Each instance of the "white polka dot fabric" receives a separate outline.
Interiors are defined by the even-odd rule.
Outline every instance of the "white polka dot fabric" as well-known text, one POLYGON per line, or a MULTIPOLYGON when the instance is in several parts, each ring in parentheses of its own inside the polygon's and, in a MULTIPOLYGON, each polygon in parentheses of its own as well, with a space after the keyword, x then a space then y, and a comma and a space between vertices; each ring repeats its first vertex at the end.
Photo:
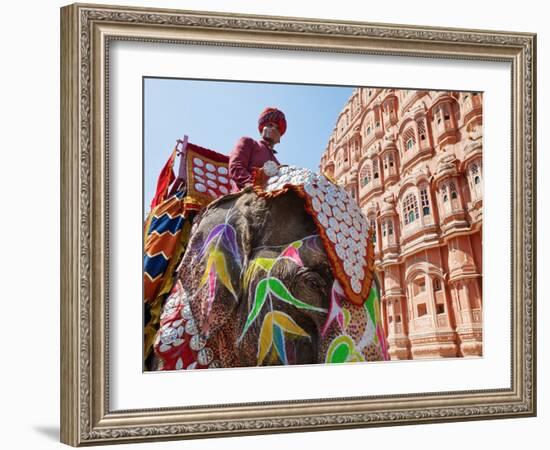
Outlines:
POLYGON ((194 157, 192 160, 193 184, 194 189, 198 192, 207 194, 214 199, 227 194, 230 192, 230 185, 227 166, 217 166, 198 157, 194 157))

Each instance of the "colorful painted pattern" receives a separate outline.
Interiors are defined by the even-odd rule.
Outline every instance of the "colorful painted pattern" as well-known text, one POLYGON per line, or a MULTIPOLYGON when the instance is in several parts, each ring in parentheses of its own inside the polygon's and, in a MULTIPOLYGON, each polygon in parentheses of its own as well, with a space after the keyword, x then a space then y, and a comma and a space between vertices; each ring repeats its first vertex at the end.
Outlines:
POLYGON ((291 243, 275 258, 257 258, 252 261, 245 275, 244 282, 245 287, 250 287, 250 280, 254 277, 256 282, 252 307, 246 319, 239 341, 243 338, 253 323, 258 319, 263 309, 267 308, 268 312, 264 315, 258 342, 258 356, 257 361, 258 365, 263 364, 268 356, 270 364, 278 361, 283 364, 289 364, 286 349, 286 341, 298 337, 306 337, 310 339, 310 335, 299 326, 288 314, 274 309, 272 300, 276 299, 302 310, 326 314, 326 309, 311 305, 295 297, 282 280, 272 275, 272 269, 279 261, 288 260, 301 267, 303 263, 298 251, 310 238, 291 243), (270 350, 275 351, 269 355, 270 350))
POLYGON ((389 360, 380 313, 380 294, 372 270, 372 248, 365 220, 352 199, 341 189, 322 177, 300 169, 280 167, 269 177, 261 171, 256 174, 256 193, 269 199, 291 190, 304 199, 307 211, 313 217, 319 233, 277 248, 273 257, 273 246, 265 255, 246 261, 240 249, 240 239, 232 219, 233 209, 228 210, 225 221, 216 225, 197 237, 189 249, 190 259, 180 274, 197 274, 192 280, 185 277, 174 284, 159 316, 159 328, 154 337, 154 348, 161 370, 195 369, 233 366, 238 359, 226 356, 243 345, 255 349, 256 365, 294 364, 300 345, 319 341, 318 353, 324 356, 320 362, 337 363, 389 360), (304 249, 328 255, 334 278, 326 308, 297 297, 284 277, 289 265, 304 271, 304 249), (212 327, 211 320, 215 309, 232 318, 232 331, 220 331, 220 320, 212 327), (319 326, 319 336, 313 336, 310 327, 306 330, 293 311, 315 318, 319 326), (249 306, 244 316, 231 316, 228 310, 238 311, 239 297, 249 306), (191 287, 188 293, 183 286, 191 287))
POLYGON ((332 288, 331 299, 331 304, 327 320, 322 330, 322 335, 326 337, 328 329, 333 326, 332 336, 336 336, 330 342, 326 354, 325 363, 340 363, 383 360, 387 361, 390 359, 380 313, 380 299, 378 287, 376 281, 373 282, 369 296, 361 307, 346 301, 337 280, 335 280, 332 288))
POLYGON ((283 281, 273 276, 271 272, 274 266, 280 261, 291 261, 299 267, 303 267, 303 263, 298 250, 317 236, 312 236, 290 244, 275 258, 256 258, 252 262, 245 278, 245 287, 250 283, 250 279, 256 275, 261 274, 256 279, 253 307, 249 313, 241 336, 241 340, 265 307, 269 310, 263 317, 258 340, 257 365, 283 364, 287 365, 293 363, 293 358, 288 356, 288 349, 293 347, 289 343, 299 338, 306 338, 311 341, 309 333, 299 326, 289 314, 274 309, 272 299, 276 299, 302 310, 326 314, 326 309, 310 305, 295 297, 285 285, 283 281))
MULTIPOLYGON (((202 315, 208 319, 214 302, 216 297, 218 281, 231 293, 237 303, 237 295, 232 283, 228 270, 228 263, 226 259, 227 254, 240 268, 241 264, 241 259, 236 239, 236 232, 232 225, 225 223, 217 226, 212 229, 203 243, 199 253, 199 259, 205 262, 205 269, 199 284, 199 289, 206 285, 208 286, 208 293, 205 300, 202 304, 202 315)), ((202 330, 205 334, 209 332, 209 322, 207 319, 202 330)))

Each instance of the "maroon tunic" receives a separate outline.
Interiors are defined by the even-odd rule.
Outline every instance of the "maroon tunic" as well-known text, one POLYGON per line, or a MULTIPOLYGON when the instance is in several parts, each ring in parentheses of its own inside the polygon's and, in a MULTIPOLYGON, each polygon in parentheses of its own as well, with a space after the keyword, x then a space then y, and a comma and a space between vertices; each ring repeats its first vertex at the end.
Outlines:
POLYGON ((270 160, 280 164, 276 157, 274 156, 274 152, 264 140, 257 141, 249 137, 241 137, 229 156, 229 175, 239 189, 241 189, 248 183, 252 183, 252 169, 255 168, 263 167, 264 163, 270 160))

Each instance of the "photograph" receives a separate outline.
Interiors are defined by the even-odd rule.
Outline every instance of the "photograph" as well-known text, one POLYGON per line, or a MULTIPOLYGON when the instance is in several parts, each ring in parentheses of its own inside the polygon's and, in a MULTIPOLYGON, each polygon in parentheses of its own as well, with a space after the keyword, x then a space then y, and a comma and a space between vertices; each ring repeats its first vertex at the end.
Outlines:
POLYGON ((316 18, 305 10, 292 17, 227 11, 73 4, 60 8, 60 317, 60 441, 73 446, 366 428, 405 427, 413 425, 528 417, 537 415, 536 290, 536 131, 537 37, 525 23, 522 30, 494 31, 482 20, 468 28, 436 19, 424 26, 423 16, 408 14, 393 23, 364 16, 316 18))
POLYGON ((419 359, 483 357, 483 93, 390 87, 343 86, 143 77, 143 302, 143 359, 145 371, 180 370, 289 365, 374 362, 419 359))

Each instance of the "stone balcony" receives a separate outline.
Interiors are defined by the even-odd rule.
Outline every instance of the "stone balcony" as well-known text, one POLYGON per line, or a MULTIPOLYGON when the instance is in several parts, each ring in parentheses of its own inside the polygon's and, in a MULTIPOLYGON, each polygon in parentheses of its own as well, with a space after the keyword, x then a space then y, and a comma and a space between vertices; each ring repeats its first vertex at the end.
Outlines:
POLYGON ((440 223, 441 233, 444 235, 448 235, 455 232, 464 230, 470 228, 470 224, 467 219, 466 211, 460 207, 455 207, 446 211, 445 209, 439 211, 440 215, 440 223))
POLYGON ((335 165, 334 172, 334 176, 337 180, 338 179, 343 175, 349 171, 351 166, 350 162, 349 161, 347 162, 343 162, 339 164, 338 163, 335 165))
POLYGON ((388 169, 383 168, 384 178, 384 184, 386 185, 393 184, 399 181, 399 175, 396 166, 394 165, 393 167, 389 167, 388 169))
POLYGON ((403 333, 403 324, 401 323, 395 323, 395 322, 389 325, 389 330, 390 334, 397 335, 402 335, 403 333))
POLYGON ((403 154, 401 161, 401 172, 403 172, 409 168, 413 166, 418 162, 430 158, 434 155, 434 151, 427 141, 420 144, 417 143, 415 144, 403 154))
POLYGON ((475 119, 481 119, 482 113, 482 102, 480 96, 473 96, 470 102, 464 104, 462 109, 463 123, 467 124, 475 119))
POLYGON ((413 253, 423 247, 425 248, 429 246, 439 243, 440 231, 439 227, 430 216, 430 220, 425 220, 423 224, 418 219, 411 224, 405 226, 402 230, 400 238, 401 254, 402 257, 407 255, 413 253))
POLYGON ((482 199, 476 199, 467 203, 467 207, 468 217, 470 222, 472 226, 482 226, 483 216, 482 199))
POLYGON ((359 193, 359 203, 362 207, 373 195, 380 194, 384 191, 384 186, 380 178, 372 178, 366 185, 360 186, 359 193))
POLYGON ((435 228, 438 228, 432 215, 427 215, 417 219, 413 222, 406 225, 401 229, 401 235, 400 237, 401 245, 411 238, 419 234, 424 232, 431 231, 435 228))
POLYGON ((434 134, 436 138, 438 145, 442 146, 455 143, 458 139, 458 131, 457 127, 448 121, 443 121, 444 123, 435 127, 434 134))
POLYGON ((382 241, 382 248, 380 265, 382 266, 390 264, 395 264, 399 260, 400 252, 400 248, 399 244, 395 242, 391 243, 382 241))
POLYGON ((456 330, 463 331, 472 327, 478 324, 482 324, 482 312, 480 308, 475 308, 475 309, 460 311, 460 323, 456 330))
POLYGON ((419 90, 410 90, 409 92, 403 100, 401 106, 401 115, 402 115, 418 100, 425 94, 427 93, 427 91, 419 90))
POLYGON ((416 318, 412 320, 411 329, 415 331, 417 331, 432 330, 435 326, 434 322, 433 317, 427 315, 419 318, 416 318))
POLYGON ((480 308, 467 311, 461 311, 460 316, 462 323, 458 325, 456 329, 459 339, 461 352, 463 356, 482 356, 483 352, 483 347, 482 343, 483 339, 483 333, 482 312, 480 308))
POLYGON ((450 326, 449 319, 447 315, 448 314, 438 314, 436 318, 436 323, 438 328, 449 328, 450 326))

